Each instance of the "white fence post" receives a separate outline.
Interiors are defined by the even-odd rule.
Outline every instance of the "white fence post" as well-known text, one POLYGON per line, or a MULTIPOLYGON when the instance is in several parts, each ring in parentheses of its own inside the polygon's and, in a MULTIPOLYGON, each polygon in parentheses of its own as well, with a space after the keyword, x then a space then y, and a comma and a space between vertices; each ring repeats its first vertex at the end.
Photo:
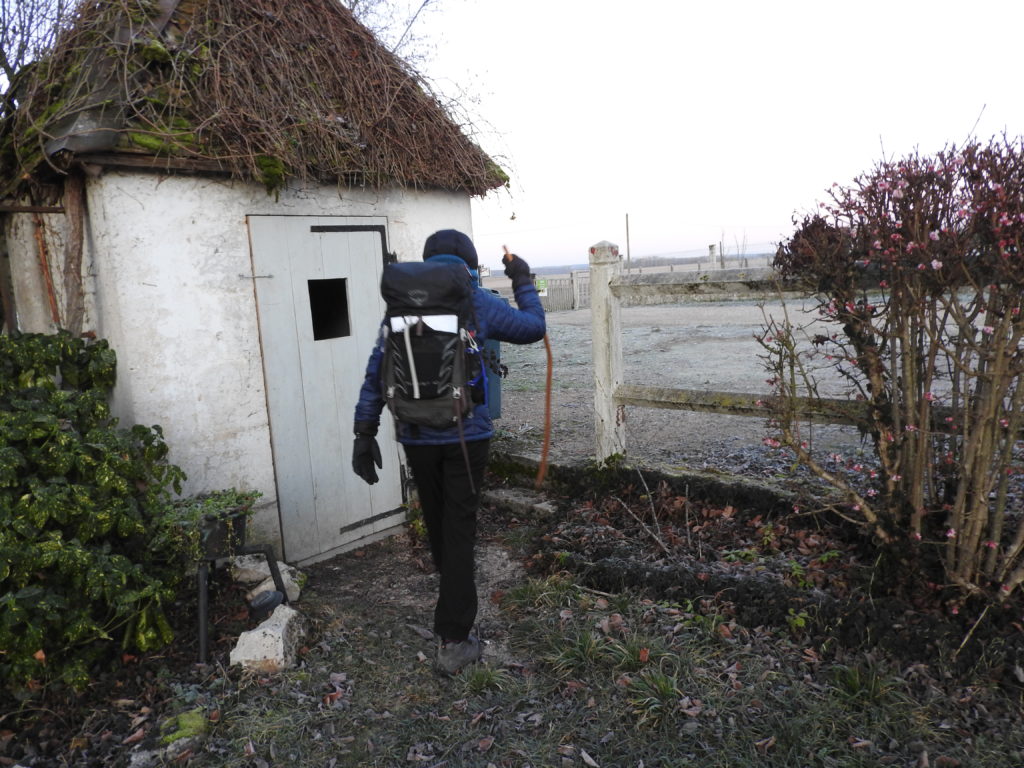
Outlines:
POLYGON ((621 259, 618 246, 605 240, 589 248, 590 274, 590 299, 592 318, 592 347, 595 377, 596 458, 599 462, 625 452, 625 407, 616 405, 614 393, 622 381, 622 360, 619 300, 612 294, 610 284, 621 273, 621 259))

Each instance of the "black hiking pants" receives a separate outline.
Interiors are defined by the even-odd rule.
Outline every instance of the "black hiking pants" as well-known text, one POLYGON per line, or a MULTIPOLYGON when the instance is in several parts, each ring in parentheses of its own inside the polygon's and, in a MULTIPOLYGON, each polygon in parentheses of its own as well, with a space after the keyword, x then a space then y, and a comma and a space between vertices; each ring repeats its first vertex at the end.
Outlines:
POLYGON ((476 619, 477 607, 474 555, 480 492, 489 452, 489 439, 464 443, 469 460, 468 465, 461 444, 430 446, 405 445, 404 450, 418 491, 433 561, 440 576, 439 592, 434 614, 434 632, 445 642, 466 640, 476 619))

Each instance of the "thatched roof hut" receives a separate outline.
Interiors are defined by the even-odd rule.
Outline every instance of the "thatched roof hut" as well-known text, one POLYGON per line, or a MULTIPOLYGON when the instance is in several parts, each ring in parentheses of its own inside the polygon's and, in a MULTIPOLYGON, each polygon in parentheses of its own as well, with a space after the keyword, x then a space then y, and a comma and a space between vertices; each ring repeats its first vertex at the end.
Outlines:
POLYGON ((0 126, 0 176, 7 196, 56 178, 76 159, 111 166, 222 173, 257 180, 273 191, 289 178, 379 187, 437 188, 480 195, 508 181, 504 173, 464 132, 411 68, 390 52, 336 0, 101 0, 81 3, 67 31, 59 37, 51 56, 30 66, 15 85, 16 110, 8 109, 0 126))
POLYGON ((371 488, 350 473, 353 408, 383 312, 378 280, 388 259, 419 259, 425 237, 443 227, 472 232, 471 199, 505 183, 503 171, 467 137, 413 72, 384 48, 335 0, 93 0, 84 4, 50 56, 22 72, 0 122, 0 292, 6 328, 42 332, 62 328, 108 339, 119 360, 112 409, 123 424, 161 424, 175 462, 187 472, 186 494, 234 487, 261 491, 264 504, 254 519, 254 538, 274 544, 290 562, 314 560, 385 534, 405 519, 403 455, 388 435, 387 414, 381 430, 382 480, 371 488))

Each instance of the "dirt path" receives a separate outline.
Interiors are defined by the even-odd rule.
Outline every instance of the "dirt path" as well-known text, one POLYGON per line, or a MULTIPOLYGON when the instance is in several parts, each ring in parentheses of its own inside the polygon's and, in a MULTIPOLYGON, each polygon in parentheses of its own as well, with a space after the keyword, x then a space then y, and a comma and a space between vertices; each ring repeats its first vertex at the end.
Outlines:
MULTIPOLYGON (((391 637, 411 655, 423 653, 424 663, 432 663, 436 645, 431 632, 433 607, 437 596, 438 577, 432 566, 428 548, 421 542, 415 542, 406 535, 398 535, 306 568, 312 591, 302 599, 317 618, 329 624, 336 620, 347 622, 357 621, 391 637)), ((495 533, 503 514, 495 511, 494 504, 501 504, 506 513, 510 504, 533 504, 541 498, 525 491, 516 491, 517 501, 511 502, 498 491, 487 493, 481 507, 476 562, 477 591, 479 599, 477 630, 484 644, 485 657, 491 665, 500 668, 514 668, 523 664, 509 648, 507 627, 500 617, 498 599, 503 592, 526 578, 523 565, 495 533)))

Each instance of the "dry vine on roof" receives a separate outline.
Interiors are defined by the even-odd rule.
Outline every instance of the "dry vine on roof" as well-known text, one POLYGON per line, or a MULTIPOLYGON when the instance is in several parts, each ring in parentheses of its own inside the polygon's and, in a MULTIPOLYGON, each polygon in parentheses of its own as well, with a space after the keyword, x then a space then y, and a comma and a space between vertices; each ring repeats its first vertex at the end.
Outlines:
POLYGON ((508 181, 502 169, 468 137, 410 67, 383 46, 336 0, 98 0, 79 4, 75 18, 48 58, 34 64, 14 86, 15 110, 6 112, 0 125, 0 177, 7 193, 25 190, 24 183, 60 171, 74 158, 155 158, 154 167, 223 172, 263 182, 272 192, 291 178, 382 187, 438 188, 482 194, 508 181))

